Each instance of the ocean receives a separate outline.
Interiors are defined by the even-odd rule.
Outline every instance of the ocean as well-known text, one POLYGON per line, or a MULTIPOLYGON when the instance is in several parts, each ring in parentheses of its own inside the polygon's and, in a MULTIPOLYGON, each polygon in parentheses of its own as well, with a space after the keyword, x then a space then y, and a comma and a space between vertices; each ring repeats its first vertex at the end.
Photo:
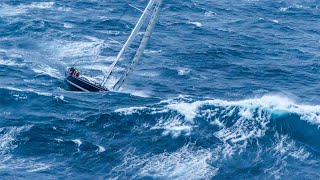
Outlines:
MULTIPOLYGON (((320 95, 319 91, 320 83, 320 1, 316 0, 237 0, 186 0, 182 1, 164 0, 159 19, 143 56, 120 91, 89 93, 70 91, 65 81, 65 67, 76 66, 81 74, 92 80, 100 82, 139 18, 140 12, 147 4, 148 0, 0 0, 0 179, 240 179, 320 179, 320 95)), ((107 85, 111 87, 124 72, 138 43, 134 42, 119 64, 107 85)))

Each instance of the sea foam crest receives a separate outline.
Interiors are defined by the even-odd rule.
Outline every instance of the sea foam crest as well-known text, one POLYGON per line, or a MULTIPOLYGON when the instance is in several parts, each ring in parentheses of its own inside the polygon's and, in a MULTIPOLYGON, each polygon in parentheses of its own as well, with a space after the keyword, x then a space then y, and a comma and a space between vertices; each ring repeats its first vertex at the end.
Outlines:
POLYGON ((308 122, 319 124, 320 122, 320 105, 301 105, 294 103, 294 101, 288 98, 275 95, 265 95, 260 98, 256 98, 237 101, 228 101, 216 99, 212 100, 208 100, 191 102, 177 102, 176 100, 172 100, 173 103, 169 103, 167 107, 178 112, 183 115, 184 115, 187 120, 193 120, 197 116, 201 116, 198 111, 200 107, 207 105, 211 105, 216 107, 223 107, 231 111, 235 107, 241 108, 240 109, 239 115, 245 118, 252 117, 253 113, 255 113, 256 108, 272 113, 276 113, 282 111, 290 113, 295 113, 301 116, 305 120, 310 121, 308 122))
POLYGON ((320 123, 320 106, 314 105, 302 105, 294 103, 294 101, 288 98, 274 95, 266 95, 259 98, 255 98, 237 101, 229 101, 216 99, 200 101, 193 101, 188 97, 181 97, 160 102, 156 107, 132 107, 119 109, 115 111, 124 115, 139 114, 157 114, 161 115, 152 129, 163 129, 163 135, 171 134, 174 137, 181 135, 189 135, 197 125, 194 121, 195 117, 208 122, 210 124, 219 128, 217 131, 213 132, 214 136, 219 139, 225 144, 224 149, 232 155, 234 151, 239 149, 239 146, 246 147, 249 140, 256 139, 265 136, 265 133, 268 129, 268 125, 274 115, 279 116, 289 113, 294 113, 300 116, 301 119, 311 123, 319 125, 320 123), (232 122, 230 126, 230 119, 232 119, 232 122), (236 148, 232 145, 237 145, 237 148, 236 148))
POLYGON ((180 116, 174 116, 174 117, 167 119, 169 118, 160 118, 159 122, 154 126, 150 129, 153 130, 158 129, 162 129, 164 130, 163 135, 167 135, 171 134, 173 137, 177 137, 182 134, 189 135, 193 127, 187 122, 182 121, 180 116))

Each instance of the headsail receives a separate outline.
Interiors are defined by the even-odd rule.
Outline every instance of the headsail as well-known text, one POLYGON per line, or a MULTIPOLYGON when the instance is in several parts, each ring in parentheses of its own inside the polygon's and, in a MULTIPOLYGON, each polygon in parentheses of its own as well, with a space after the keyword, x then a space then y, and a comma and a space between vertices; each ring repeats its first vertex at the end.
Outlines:
POLYGON ((156 23, 160 11, 160 7, 162 3, 162 0, 158 0, 156 4, 156 6, 153 12, 149 23, 146 31, 142 39, 139 47, 131 63, 127 69, 123 77, 115 84, 113 88, 114 90, 118 90, 122 85, 127 78, 134 65, 136 64, 141 57, 144 51, 149 40, 156 23))
POLYGON ((104 86, 108 79, 112 73, 114 69, 115 66, 120 59, 124 53, 126 49, 127 49, 139 32, 140 29, 143 24, 144 21, 150 11, 157 0, 150 0, 147 6, 141 16, 138 22, 135 27, 132 31, 128 39, 125 44, 120 51, 117 56, 115 60, 110 66, 108 71, 105 75, 101 85, 104 86))

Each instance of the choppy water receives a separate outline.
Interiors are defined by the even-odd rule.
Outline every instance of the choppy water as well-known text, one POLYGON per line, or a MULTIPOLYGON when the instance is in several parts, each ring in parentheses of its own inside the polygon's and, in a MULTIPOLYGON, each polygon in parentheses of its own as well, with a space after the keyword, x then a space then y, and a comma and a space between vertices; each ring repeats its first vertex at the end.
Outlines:
MULTIPOLYGON (((0 0, 0 179, 38 178, 43 179, 111 179, 244 179, 248 178, 261 179, 320 179, 320 102, 319 98, 320 20, 320 2, 316 0, 283 1, 251 0, 228 1, 194 0, 179 1, 165 0, 158 24, 143 58, 128 81, 120 92, 98 93, 78 93, 69 91, 64 80, 64 69, 76 62, 82 73, 90 74, 92 79, 101 80, 102 75, 125 41, 138 18, 139 12, 127 6, 128 2, 140 8, 144 7, 148 1, 90 0, 29 1, 21 0, 0 0), (119 22, 119 18, 127 7, 126 13, 119 22)), ((127 54, 115 73, 113 83, 124 70, 123 66, 132 55, 127 54)))

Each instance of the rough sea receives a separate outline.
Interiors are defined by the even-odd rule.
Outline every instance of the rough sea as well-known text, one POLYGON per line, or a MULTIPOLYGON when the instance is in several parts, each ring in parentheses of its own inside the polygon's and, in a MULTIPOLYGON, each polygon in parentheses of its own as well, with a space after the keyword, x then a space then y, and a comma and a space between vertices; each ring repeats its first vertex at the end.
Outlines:
MULTIPOLYGON (((0 179, 218 179, 320 179, 320 62, 320 0, 164 0, 158 21, 144 55, 120 91, 116 92, 86 93, 69 91, 64 76, 66 67, 74 65, 88 78, 99 82, 131 32, 141 13, 138 9, 144 9, 148 0, 0 0, 0 179)), ((122 59, 107 86, 112 86, 122 75, 138 44, 136 41, 122 59)))

